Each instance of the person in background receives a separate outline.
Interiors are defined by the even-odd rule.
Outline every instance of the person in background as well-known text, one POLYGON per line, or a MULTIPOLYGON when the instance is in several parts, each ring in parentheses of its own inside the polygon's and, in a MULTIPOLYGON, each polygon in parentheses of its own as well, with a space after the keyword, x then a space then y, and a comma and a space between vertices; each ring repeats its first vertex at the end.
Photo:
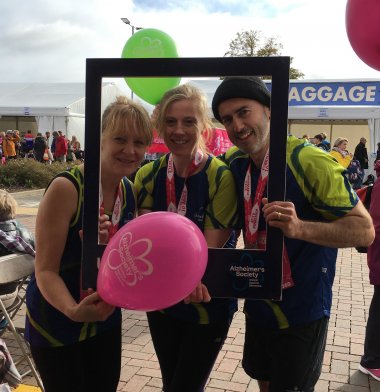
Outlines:
MULTIPOLYGON (((34 239, 32 234, 16 219, 17 207, 17 202, 12 195, 5 190, 0 189, 0 231, 14 237, 15 238, 20 237, 24 242, 28 244, 32 247, 34 247, 34 239)), ((0 256, 3 256, 12 253, 11 249, 15 249, 18 247, 8 247, 6 243, 0 242, 0 256)), ((30 253, 29 251, 24 253, 30 253)))
POLYGON ((54 156, 55 160, 62 162, 66 162, 66 159, 68 151, 68 145, 67 141, 65 137, 62 133, 62 131, 54 131, 53 134, 55 143, 54 144, 54 156))
MULTIPOLYGON (((155 211, 171 211, 184 215, 195 223, 203 232, 209 247, 223 247, 229 239, 236 222, 236 192, 232 174, 226 165, 206 151, 202 132, 212 127, 208 113, 207 101, 203 93, 192 85, 184 84, 165 93, 161 101, 156 125, 159 134, 171 152, 141 167, 135 176, 135 184, 138 190, 138 200, 139 214, 155 211)), ((164 392, 199 392, 203 391, 218 354, 226 338, 233 315, 237 308, 237 301, 233 299, 210 298, 207 288, 200 282, 194 292, 186 299, 169 308, 158 311, 148 312, 147 316, 154 346, 160 365, 164 392)))
POLYGON ((52 136, 50 131, 46 131, 45 133, 45 137, 47 142, 47 151, 49 159, 47 162, 51 164, 54 160, 53 154, 51 149, 53 140, 52 136))
MULTIPOLYGON (((16 219, 17 203, 13 196, 5 190, 0 190, 0 257, 14 253, 26 253, 34 256, 34 239, 31 233, 16 219)), ((0 293, 5 307, 10 306, 16 298, 19 281, 16 281, 0 285, 0 293)), ((0 333, 6 327, 8 323, 5 317, 0 314, 0 333)))
POLYGON ((369 269, 369 276, 370 284, 374 286, 374 291, 368 315, 364 346, 364 354, 361 359, 359 366, 359 370, 363 373, 369 375, 376 380, 380 381, 380 333, 379 335, 380 326, 380 239, 380 160, 375 163, 375 170, 377 175, 377 179, 374 184, 371 196, 370 210, 370 214, 372 218, 375 229, 375 240, 369 247, 367 251, 367 261, 369 269))
POLYGON ((40 162, 47 162, 49 159, 47 151, 48 147, 46 139, 44 138, 40 132, 38 132, 34 141, 34 155, 36 160, 40 162), (47 156, 47 159, 44 158, 47 156))
MULTIPOLYGON (((88 392, 99 391, 116 392, 119 380, 121 363, 121 311, 101 300, 97 292, 89 290, 84 299, 80 295, 82 245, 80 235, 82 228, 83 209, 84 165, 73 167, 58 175, 50 182, 40 203, 36 219, 36 250, 35 271, 27 288, 26 299, 27 313, 25 329, 25 336, 31 346, 31 351, 44 385, 45 392, 88 392)), ((145 152, 152 140, 152 128, 148 113, 142 106, 124 97, 119 97, 104 110, 102 118, 101 155, 101 201, 99 221, 99 236, 104 244, 119 229, 135 216, 136 209, 134 185, 125 177, 135 171, 144 157, 145 152)))
POLYGON ((365 147, 367 140, 363 137, 359 139, 361 140, 360 141, 356 147, 354 152, 354 156, 359 162, 364 173, 367 168, 368 170, 368 155, 366 145, 365 147))
POLYGON ((81 147, 80 143, 75 135, 73 135, 71 140, 70 143, 71 148, 75 154, 76 150, 77 151, 81 149, 81 147))
POLYGON ((284 200, 268 201, 267 188, 269 157, 269 144, 276 144, 276 134, 270 135, 271 96, 264 82, 259 77, 226 77, 216 90, 212 102, 214 117, 225 126, 229 137, 235 146, 226 152, 224 158, 234 174, 238 192, 238 201, 244 224, 243 230, 245 247, 259 249, 265 246, 267 225, 281 230, 284 234, 283 281, 282 300, 245 300, 244 311, 246 318, 246 330, 242 365, 247 375, 257 380, 261 392, 276 391, 298 391, 311 392, 320 376, 332 302, 332 291, 338 247, 368 246, 374 240, 374 232, 370 216, 344 176, 345 169, 327 153, 293 136, 288 136, 287 147, 286 182, 284 200))
POLYGON ((50 131, 46 131, 45 133, 45 137, 48 145, 48 148, 50 148, 52 143, 51 133, 50 131))
POLYGON ((309 142, 309 136, 306 134, 305 133, 302 137, 302 139, 305 139, 305 141, 309 142))
POLYGON ((378 161, 380 161, 380 141, 378 144, 377 142, 377 147, 376 156, 375 163, 378 161))
POLYGON ((358 160, 353 157, 352 157, 351 161, 348 167, 347 168, 347 177, 352 187, 352 188, 356 190, 361 188, 363 184, 364 174, 364 170, 362 169, 360 164, 358 160))
POLYGON ((56 140, 59 135, 57 131, 53 131, 52 134, 52 140, 50 149, 54 159, 55 159, 55 152, 56 140))
POLYGON ((16 153, 17 157, 20 157, 21 147, 21 139, 19 130, 14 130, 13 133, 14 137, 20 138, 19 139, 19 140, 15 142, 16 153))
POLYGON ((28 130, 26 134, 24 135, 23 140, 25 141, 27 148, 27 152, 33 150, 34 144, 34 136, 31 131, 32 130, 28 130))
POLYGON ((330 153, 344 168, 348 168, 349 165, 352 159, 353 155, 347 151, 347 148, 348 140, 349 139, 340 137, 335 140, 333 148, 330 153))
POLYGON ((83 159, 83 152, 81 149, 81 145, 76 136, 74 135, 73 134, 71 141, 69 142, 69 146, 68 148, 72 155, 72 160, 81 159, 83 159))
POLYGON ((3 154, 3 142, 5 138, 5 133, 6 132, 2 131, 0 133, 0 154, 1 164, 5 164, 5 156, 3 154))
POLYGON ((5 156, 6 160, 12 159, 16 159, 17 157, 16 144, 21 141, 20 140, 20 136, 12 130, 8 130, 5 135, 5 137, 3 141, 3 155, 5 156))
POLYGON ((315 146, 327 152, 328 152, 328 147, 323 142, 323 138, 321 134, 318 134, 314 136, 314 142, 315 146))
POLYGON ((331 149, 331 144, 327 139, 327 134, 323 132, 320 133, 320 134, 322 137, 322 143, 325 147, 326 151, 330 151, 331 149))
POLYGON ((22 157, 28 158, 30 157, 34 157, 33 153, 34 147, 34 137, 30 130, 28 130, 26 134, 22 137, 21 142, 21 144, 19 154, 22 157))

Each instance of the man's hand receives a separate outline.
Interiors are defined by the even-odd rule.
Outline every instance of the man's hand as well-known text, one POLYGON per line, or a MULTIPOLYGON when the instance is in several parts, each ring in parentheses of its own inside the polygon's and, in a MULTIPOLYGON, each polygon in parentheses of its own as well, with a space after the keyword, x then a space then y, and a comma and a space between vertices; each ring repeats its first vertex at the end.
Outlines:
POLYGON ((263 211, 264 217, 268 225, 281 229, 284 235, 289 238, 296 238, 300 239, 302 235, 303 221, 298 218, 295 208, 294 204, 292 202, 284 201, 276 201, 269 203, 267 198, 263 198, 263 211))
POLYGON ((263 199, 263 213, 268 225, 281 229, 285 237, 301 240, 326 247, 339 248, 364 246, 368 246, 373 242, 375 234, 372 219, 360 200, 356 206, 344 215, 334 220, 326 221, 308 221, 299 219, 296 213, 294 204, 292 202, 276 201, 269 203, 267 199, 263 199))

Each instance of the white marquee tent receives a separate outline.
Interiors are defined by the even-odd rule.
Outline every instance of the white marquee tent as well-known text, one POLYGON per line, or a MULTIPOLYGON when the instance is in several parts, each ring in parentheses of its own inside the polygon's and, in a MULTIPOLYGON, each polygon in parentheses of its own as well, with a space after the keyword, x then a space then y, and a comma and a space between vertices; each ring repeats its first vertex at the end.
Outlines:
MULTIPOLYGON (((84 145, 85 101, 85 83, 0 83, 0 130, 17 129, 15 125, 27 118, 35 121, 34 127, 37 132, 43 133, 47 131, 61 130, 69 139, 73 135, 77 136, 82 145, 84 145)), ((114 82, 104 82, 102 88, 102 105, 103 109, 119 95, 126 95, 114 82)), ((17 128, 21 130, 22 127, 17 128)))
MULTIPOLYGON (((369 151, 374 152, 377 144, 380 140, 380 80, 319 80, 315 81, 305 80, 292 80, 290 84, 288 121, 308 120, 323 121, 345 120, 350 121, 361 120, 368 123, 370 144, 369 151)), ((27 119, 35 121, 35 131, 42 132, 56 130, 62 130, 69 138, 75 134, 83 145, 84 139, 85 105, 85 83, 0 83, 0 130, 15 129, 10 127, 10 118, 21 121, 27 119)), ((122 90, 115 82, 103 82, 102 91, 102 109, 121 94, 129 94, 128 89, 122 90)), ((188 81, 198 87, 205 92, 210 106, 215 89, 220 83, 220 79, 193 79, 188 81)), ((152 110, 152 106, 143 102, 148 111, 152 110)))

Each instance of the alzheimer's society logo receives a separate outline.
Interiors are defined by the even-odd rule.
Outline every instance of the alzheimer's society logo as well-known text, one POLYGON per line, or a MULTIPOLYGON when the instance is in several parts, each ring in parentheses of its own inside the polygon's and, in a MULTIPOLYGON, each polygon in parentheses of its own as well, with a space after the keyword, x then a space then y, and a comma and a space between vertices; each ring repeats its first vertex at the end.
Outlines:
POLYGON ((118 248, 111 249, 107 259, 107 265, 109 269, 113 271, 122 285, 135 286, 137 282, 142 280, 146 276, 151 275, 154 269, 152 264, 147 257, 150 253, 152 249, 152 241, 146 238, 137 240, 138 241, 133 242, 131 232, 127 232, 120 239, 118 248))
POLYGON ((133 57, 140 58, 160 58, 164 57, 164 49, 161 40, 157 39, 158 38, 153 39, 147 36, 141 38, 139 46, 138 44, 133 51, 133 57))

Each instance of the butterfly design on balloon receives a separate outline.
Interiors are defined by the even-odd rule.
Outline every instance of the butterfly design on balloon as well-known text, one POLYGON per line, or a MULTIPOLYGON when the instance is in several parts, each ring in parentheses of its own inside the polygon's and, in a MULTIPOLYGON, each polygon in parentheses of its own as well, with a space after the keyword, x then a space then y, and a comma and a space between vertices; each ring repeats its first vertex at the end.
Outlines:
POLYGON ((151 275, 154 269, 151 261, 147 258, 151 252, 152 248, 152 242, 149 238, 144 238, 133 241, 133 237, 131 232, 126 232, 121 238, 118 246, 111 250, 108 256, 107 263, 108 268, 113 271, 121 283, 122 285, 135 286, 137 282, 142 280, 146 276, 151 275))

